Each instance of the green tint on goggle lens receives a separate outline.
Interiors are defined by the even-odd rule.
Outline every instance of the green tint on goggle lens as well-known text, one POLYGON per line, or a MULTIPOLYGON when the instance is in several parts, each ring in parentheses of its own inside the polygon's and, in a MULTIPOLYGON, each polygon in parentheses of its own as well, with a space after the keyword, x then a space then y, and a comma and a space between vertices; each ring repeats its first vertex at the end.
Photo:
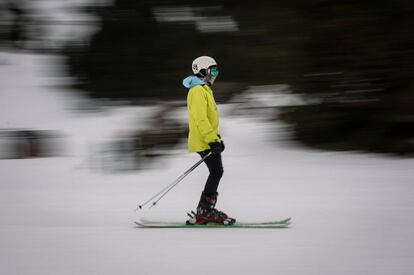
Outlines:
POLYGON ((219 74, 219 70, 218 67, 212 67, 210 70, 211 75, 214 77, 215 77, 219 74))

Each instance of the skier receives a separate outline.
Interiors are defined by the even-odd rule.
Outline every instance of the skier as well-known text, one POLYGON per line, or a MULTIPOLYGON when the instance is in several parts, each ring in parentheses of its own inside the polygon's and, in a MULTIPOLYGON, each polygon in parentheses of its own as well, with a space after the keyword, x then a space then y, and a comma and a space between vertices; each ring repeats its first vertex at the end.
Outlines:
POLYGON ((204 161, 209 170, 209 175, 207 180, 195 213, 193 218, 188 222, 198 224, 206 224, 210 223, 223 224, 231 224, 235 223, 235 219, 229 217, 224 213, 215 208, 218 194, 217 191, 220 180, 223 174, 223 170, 221 153, 224 151, 225 147, 218 130, 219 123, 217 107, 211 87, 220 72, 216 62, 212 57, 206 56, 200 56, 193 61, 192 68, 194 74, 188 77, 183 80, 183 85, 189 89, 187 100, 189 130, 188 141, 188 150, 191 152, 197 152, 202 158, 211 153, 204 161))

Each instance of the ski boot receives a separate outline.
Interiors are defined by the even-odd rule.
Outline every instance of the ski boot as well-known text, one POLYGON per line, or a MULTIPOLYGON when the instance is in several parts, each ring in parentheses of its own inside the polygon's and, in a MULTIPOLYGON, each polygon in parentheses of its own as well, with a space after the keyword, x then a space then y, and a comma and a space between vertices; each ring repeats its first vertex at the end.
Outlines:
POLYGON ((229 225, 233 224, 237 221, 234 218, 228 217, 228 215, 223 212, 216 209, 215 206, 217 199, 218 194, 216 193, 212 195, 208 196, 203 192, 201 196, 200 201, 197 208, 197 213, 191 212, 191 214, 187 213, 191 220, 187 220, 187 224, 192 224, 205 225, 210 223, 214 224, 218 224, 229 225))

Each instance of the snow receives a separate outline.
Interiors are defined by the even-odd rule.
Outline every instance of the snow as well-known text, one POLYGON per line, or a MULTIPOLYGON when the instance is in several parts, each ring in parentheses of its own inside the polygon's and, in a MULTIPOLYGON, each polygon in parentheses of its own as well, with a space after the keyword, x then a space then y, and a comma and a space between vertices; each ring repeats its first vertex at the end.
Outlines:
POLYGON ((29 14, 29 21, 26 25, 26 30, 31 40, 27 46, 54 49, 61 49, 69 43, 87 43, 90 38, 98 29, 100 25, 99 18, 90 13, 83 11, 82 8, 89 7, 104 7, 112 4, 113 0, 78 0, 74 1, 60 0, 47 0, 25 1, 18 2, 29 14))
MULTIPOLYGON (((169 220, 185 220, 185 212, 194 208, 207 175, 206 167, 200 167, 191 174, 153 209, 137 213, 133 211, 137 205, 170 183, 198 160, 198 155, 187 153, 184 145, 146 170, 134 172, 108 174, 89 169, 84 163, 90 145, 106 141, 121 131, 128 131, 141 126, 157 107, 107 107, 101 112, 75 112, 78 101, 88 101, 56 85, 66 79, 58 78, 61 58, 56 56, 9 53, 2 53, 1 58, 7 60, 7 65, 0 66, 0 128, 23 128, 59 130, 67 136, 68 154, 63 157, 12 160, 0 159, 0 274, 245 274, 367 275, 414 274, 414 241, 412 234, 414 227, 414 160, 372 154, 327 152, 307 149, 287 141, 284 126, 281 122, 269 123, 255 117, 231 115, 234 105, 219 106, 221 117, 221 130, 227 148, 223 156, 225 172, 221 185, 218 207, 241 221, 255 221, 293 216, 293 225, 287 229, 139 229, 132 223, 141 216, 169 220)), ((186 114, 184 108, 179 113, 186 114)))

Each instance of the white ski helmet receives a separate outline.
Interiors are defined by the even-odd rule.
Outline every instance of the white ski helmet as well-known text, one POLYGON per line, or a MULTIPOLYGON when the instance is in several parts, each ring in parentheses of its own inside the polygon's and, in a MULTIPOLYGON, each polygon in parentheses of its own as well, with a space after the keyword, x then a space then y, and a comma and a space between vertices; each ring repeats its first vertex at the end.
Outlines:
POLYGON ((215 60, 211 57, 207 56, 201 56, 197 58, 192 62, 192 69, 195 75, 199 74, 204 77, 207 76, 208 72, 208 69, 213 66, 217 66, 217 64, 215 60))

